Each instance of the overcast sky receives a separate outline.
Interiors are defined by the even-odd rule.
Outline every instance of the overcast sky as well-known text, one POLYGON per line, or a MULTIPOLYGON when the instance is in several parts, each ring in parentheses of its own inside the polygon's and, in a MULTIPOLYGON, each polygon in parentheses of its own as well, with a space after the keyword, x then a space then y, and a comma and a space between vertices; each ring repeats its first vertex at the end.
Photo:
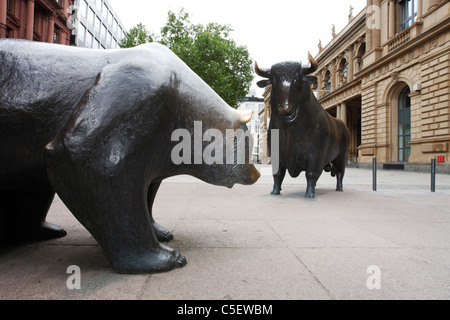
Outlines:
POLYGON ((318 52, 318 44, 320 39, 324 48, 332 38, 332 26, 334 23, 337 34, 347 25, 351 5, 354 9, 353 16, 357 15, 366 6, 366 0, 241 0, 150 0, 108 0, 112 7, 124 25, 128 30, 137 24, 142 23, 154 33, 159 34, 161 28, 167 20, 167 14, 169 10, 178 13, 182 7, 189 13, 191 22, 205 24, 212 22, 230 25, 235 31, 230 35, 238 44, 247 46, 252 60, 256 60, 261 67, 269 67, 275 63, 288 60, 293 60, 307 62, 308 50, 314 57, 318 52))

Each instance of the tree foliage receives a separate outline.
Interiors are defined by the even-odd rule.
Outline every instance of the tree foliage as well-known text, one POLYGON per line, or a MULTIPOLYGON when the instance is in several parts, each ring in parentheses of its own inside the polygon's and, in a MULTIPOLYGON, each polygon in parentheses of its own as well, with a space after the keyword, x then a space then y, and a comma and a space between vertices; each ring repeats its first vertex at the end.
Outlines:
MULTIPOLYGON (((189 14, 182 9, 178 15, 169 10, 167 22, 161 29, 161 33, 158 42, 167 46, 176 54, 197 74, 231 106, 236 108, 238 104, 237 99, 244 98, 250 87, 253 77, 252 62, 246 47, 237 45, 230 35, 233 30, 229 25, 222 25, 215 23, 210 23, 206 25, 198 24, 192 24, 189 19, 189 14)), ((154 41, 156 37, 145 29, 144 25, 140 24, 136 27, 145 33, 147 37, 130 37, 134 39, 144 39, 149 40, 144 42, 134 41, 129 43, 138 44, 154 41)), ((124 42, 123 47, 127 47, 128 42, 124 42)))
POLYGON ((119 44, 121 48, 127 48, 134 47, 136 46, 154 41, 154 35, 149 31, 146 28, 141 22, 127 32, 125 35, 120 44, 119 44))

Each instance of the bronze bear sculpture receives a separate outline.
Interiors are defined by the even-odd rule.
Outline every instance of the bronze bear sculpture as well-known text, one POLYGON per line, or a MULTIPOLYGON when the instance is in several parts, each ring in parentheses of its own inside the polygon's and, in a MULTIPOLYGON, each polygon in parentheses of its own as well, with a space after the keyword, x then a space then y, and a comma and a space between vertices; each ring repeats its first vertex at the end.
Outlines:
POLYGON ((182 128, 191 132, 195 121, 201 121, 204 131, 213 128, 225 134, 225 130, 248 130, 246 124, 251 118, 251 114, 239 112, 229 106, 204 82, 170 50, 160 44, 149 44, 130 49, 96 50, 17 40, 0 40, 0 237, 4 240, 43 240, 61 237, 66 234, 62 228, 44 221, 56 192, 72 213, 99 243, 106 253, 114 269, 119 273, 144 273, 166 271, 186 265, 186 259, 176 251, 161 243, 172 239, 172 234, 153 220, 152 205, 161 182, 168 177, 183 174, 192 175, 210 184, 232 187, 236 183, 249 185, 256 182, 260 174, 247 158, 247 163, 175 164, 171 159, 171 152, 176 144, 170 135, 176 130, 182 128))

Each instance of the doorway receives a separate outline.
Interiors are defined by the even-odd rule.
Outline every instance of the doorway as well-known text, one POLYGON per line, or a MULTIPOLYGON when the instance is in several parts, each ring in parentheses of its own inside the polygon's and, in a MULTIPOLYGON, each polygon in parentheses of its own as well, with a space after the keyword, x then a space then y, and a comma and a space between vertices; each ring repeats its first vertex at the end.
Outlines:
POLYGON ((411 147, 409 143, 411 139, 411 107, 410 90, 407 85, 401 92, 399 96, 398 103, 398 162, 408 162, 411 151, 411 147))

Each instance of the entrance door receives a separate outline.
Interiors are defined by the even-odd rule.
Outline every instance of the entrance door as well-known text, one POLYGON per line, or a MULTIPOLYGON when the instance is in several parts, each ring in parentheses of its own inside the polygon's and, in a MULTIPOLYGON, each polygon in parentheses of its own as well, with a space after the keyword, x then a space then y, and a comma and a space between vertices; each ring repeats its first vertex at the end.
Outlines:
POLYGON ((398 105, 398 152, 399 150, 398 158, 399 162, 408 162, 411 152, 411 148, 409 143, 411 139, 411 109, 410 90, 408 86, 401 91, 399 98, 398 105))

